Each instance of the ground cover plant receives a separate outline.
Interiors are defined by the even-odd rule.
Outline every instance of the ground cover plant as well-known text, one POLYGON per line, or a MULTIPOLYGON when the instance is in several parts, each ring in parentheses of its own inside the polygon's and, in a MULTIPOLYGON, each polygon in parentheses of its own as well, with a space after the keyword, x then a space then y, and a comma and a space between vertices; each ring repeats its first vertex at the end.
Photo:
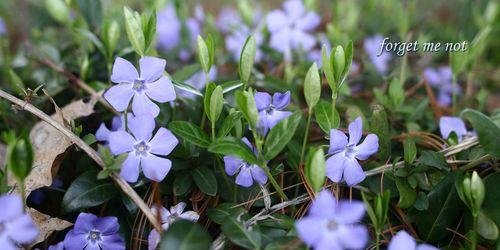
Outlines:
POLYGON ((16 249, 338 249, 499 249, 500 199, 498 158, 500 154, 499 67, 500 8, 496 1, 395 1, 330 1, 308 0, 266 1, 191 1, 169 0, 126 1, 106 0, 7 0, 0 3, 0 249, 16 249))

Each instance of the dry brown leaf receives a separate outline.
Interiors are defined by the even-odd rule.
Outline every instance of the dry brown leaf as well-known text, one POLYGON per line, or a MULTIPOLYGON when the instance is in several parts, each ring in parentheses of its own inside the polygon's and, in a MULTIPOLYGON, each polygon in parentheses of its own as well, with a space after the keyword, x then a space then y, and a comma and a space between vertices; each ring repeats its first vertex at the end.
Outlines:
POLYGON ((53 218, 48 215, 41 213, 36 210, 32 208, 28 208, 28 212, 31 216, 33 221, 37 227, 40 231, 38 238, 30 245, 32 246, 41 242, 42 242, 55 231, 60 231, 65 229, 73 225, 73 224, 65 220, 57 218, 53 218))

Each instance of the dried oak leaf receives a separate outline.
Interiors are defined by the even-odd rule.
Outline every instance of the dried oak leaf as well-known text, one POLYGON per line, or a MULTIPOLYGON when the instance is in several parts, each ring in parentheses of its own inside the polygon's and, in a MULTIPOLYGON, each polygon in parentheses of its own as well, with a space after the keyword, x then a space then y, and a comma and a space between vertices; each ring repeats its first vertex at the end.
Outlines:
POLYGON ((35 241, 30 245, 33 246, 43 241, 55 231, 63 230, 73 225, 73 224, 67 221, 57 218, 53 218, 48 215, 41 213, 36 210, 32 208, 28 208, 28 212, 31 216, 32 220, 40 231, 40 233, 35 241))

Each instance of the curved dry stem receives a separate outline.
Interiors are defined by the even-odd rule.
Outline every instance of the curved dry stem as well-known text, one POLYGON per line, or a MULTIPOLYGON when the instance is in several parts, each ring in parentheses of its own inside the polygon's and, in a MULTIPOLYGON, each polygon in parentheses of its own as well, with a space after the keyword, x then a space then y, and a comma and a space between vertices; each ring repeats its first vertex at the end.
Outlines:
MULTIPOLYGON (((1 90, 0 91, 0 97, 1 97, 11 102, 41 119, 49 124, 66 136, 77 146, 82 150, 103 169, 106 167, 104 162, 97 152, 71 131, 36 107, 1 90)), ((153 226, 160 232, 162 231, 161 225, 149 208, 131 186, 119 175, 112 173, 110 176, 112 180, 116 183, 125 194, 131 198, 134 203, 135 203, 148 219, 153 226)))

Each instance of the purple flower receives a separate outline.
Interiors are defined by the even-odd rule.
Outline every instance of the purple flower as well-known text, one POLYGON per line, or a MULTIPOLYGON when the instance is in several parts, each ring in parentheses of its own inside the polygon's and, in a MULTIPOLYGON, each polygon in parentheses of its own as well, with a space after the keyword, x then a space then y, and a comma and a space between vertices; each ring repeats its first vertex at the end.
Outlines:
POLYGON ((328 154, 333 154, 326 162, 326 174, 331 181, 336 182, 340 182, 343 178, 349 187, 357 184, 364 180, 366 176, 362 168, 358 162, 358 160, 365 160, 378 151, 378 137, 374 134, 369 134, 362 143, 358 145, 362 135, 362 119, 359 117, 348 125, 349 137, 349 141, 343 131, 335 129, 330 130, 330 146, 328 154))
MULTIPOLYGON (((245 187, 249 187, 253 185, 253 180, 254 180, 261 185, 263 185, 267 182, 268 178, 264 170, 259 166, 254 164, 250 164, 246 162, 241 159, 230 156, 224 156, 225 169, 226 173, 231 176, 235 175, 238 172, 235 183, 241 186, 245 187)), ((256 150, 252 145, 247 138, 242 138, 242 141, 255 152, 256 150)))
POLYGON ((291 49, 301 49, 305 51, 311 50, 314 46, 316 42, 315 38, 309 32, 315 29, 319 25, 320 21, 319 15, 311 11, 308 12, 301 0, 288 0, 283 5, 284 10, 274 10, 269 13, 266 18, 266 21, 268 29, 271 34, 270 47, 284 54, 287 61, 291 59, 291 49))
POLYGON ((442 118, 441 116, 439 123, 440 131, 442 138, 447 139, 449 138, 452 132, 454 132, 457 136, 458 142, 461 142, 464 136, 468 134, 465 124, 460 118, 456 117, 447 116, 443 116, 442 118))
POLYGON ((64 242, 62 241, 54 245, 49 246, 48 249, 49 250, 64 250, 64 242))
POLYGON ((386 51, 384 51, 379 55, 381 45, 383 40, 383 36, 379 34, 365 39, 364 42, 364 49, 375 68, 380 74, 385 75, 388 70, 388 64, 392 57, 390 53, 386 51))
POLYGON ((388 250, 399 250, 403 249, 408 250, 439 250, 439 249, 431 245, 427 244, 419 244, 418 246, 414 238, 407 233, 406 231, 402 230, 397 233, 391 240, 391 241, 388 246, 388 250))
POLYGON ((268 130, 272 129, 278 122, 292 114, 292 112, 286 111, 282 111, 287 107, 290 102, 290 92, 288 91, 284 93, 275 93, 271 98, 271 95, 265 92, 258 92, 256 91, 254 95, 255 102, 259 113, 259 120, 257 125, 259 132, 263 135, 267 134, 268 130))
POLYGON ((118 233, 120 226, 116 217, 113 216, 100 218, 90 213, 80 213, 75 223, 74 228, 67 233, 64 240, 64 248, 67 250, 87 250, 92 249, 99 250, 97 249, 116 250, 125 249, 125 243, 121 236, 118 233))
POLYGON ((163 180, 168 173, 171 167, 171 160, 159 157, 158 155, 166 156, 173 150, 178 143, 177 139, 169 130, 162 127, 158 129, 155 135, 152 133, 155 127, 155 122, 152 117, 145 115, 131 118, 128 124, 128 127, 132 134, 130 134, 125 131, 121 130, 111 133, 109 137, 109 145, 111 153, 116 155, 128 153, 128 156, 122 165, 120 174, 127 182, 136 182, 139 175, 139 167, 141 167, 145 177, 151 180, 159 182, 163 180))
POLYGON ((140 76, 132 63, 118 56, 115 61, 113 67, 113 71, 111 77, 111 81, 117 84, 105 92, 104 97, 117 111, 121 112, 126 110, 133 97, 132 108, 134 115, 148 114, 155 117, 159 114, 160 110, 158 106, 150 100, 151 99, 161 103, 169 102, 176 98, 174 88, 169 78, 162 75, 166 65, 166 61, 162 59, 153 57, 144 57, 139 60, 140 68, 140 76))
MULTIPOLYGON (((160 221, 162 225, 163 230, 167 230, 172 223, 179 219, 182 219, 195 222, 199 219, 199 215, 196 212, 192 211, 183 212, 186 206, 185 202, 181 202, 176 205, 171 207, 169 212, 165 207, 161 206, 153 206, 152 209, 153 214, 157 217, 159 212, 160 221)), ((154 228, 150 233, 148 237, 148 250, 156 250, 161 238, 160 234, 154 228)))
POLYGON ((327 34, 320 34, 319 42, 321 47, 320 48, 316 48, 310 51, 310 52, 308 55, 308 60, 311 61, 316 62, 316 63, 319 69, 320 68, 322 67, 322 46, 325 45, 327 50, 328 55, 329 54, 331 50, 331 44, 328 39, 326 35, 327 34))
POLYGON ((245 42, 247 38, 250 34, 254 36, 256 43, 256 52, 254 62, 258 62, 262 59, 263 55, 262 51, 260 50, 260 46, 263 44, 264 40, 263 34, 261 33, 261 29, 262 28, 258 27, 252 30, 245 24, 241 24, 238 29, 233 29, 225 39, 226 48, 233 56, 233 60, 239 61, 242 49, 245 42))
MULTIPOLYGON (((199 71, 194 74, 188 79, 183 82, 190 85, 196 89, 199 90, 204 90, 206 81, 205 77, 205 73, 203 71, 199 71)), ((178 90, 178 95, 189 99, 193 99, 197 96, 195 94, 182 90, 178 90)), ((211 68, 208 75, 209 77, 209 81, 213 81, 216 77, 217 75, 217 71, 216 67, 211 67, 211 68)))
POLYGON ((34 224, 30 216, 24 212, 23 206, 23 202, 20 196, 13 194, 8 194, 0 196, 0 206, 3 211, 0 215, 0 245, 2 249, 11 250, 19 249, 17 247, 18 244, 22 245, 33 241, 37 238, 39 231, 34 224))
POLYGON ((221 10, 216 21, 216 25, 219 30, 224 34, 226 34, 233 30, 238 28, 243 22, 238 12, 238 11, 231 7, 226 6, 221 9, 221 10))
POLYGON ((368 242, 369 237, 367 228, 359 223, 363 217, 365 212, 365 208, 363 203, 358 201, 343 201, 337 202, 330 192, 324 190, 319 193, 309 209, 308 216, 304 217, 296 222, 296 229, 299 236, 308 246, 311 246, 318 250, 334 249, 338 250, 347 249, 363 249, 368 242))
POLYGON ((7 32, 7 28, 5 24, 5 23, 1 17, 0 18, 0 36, 6 34, 7 32))
MULTIPOLYGON (((96 132, 95 136, 97 141, 101 141, 107 143, 108 143, 109 139, 109 135, 113 132, 115 132, 119 130, 124 130, 125 128, 125 124, 124 120, 125 115, 120 115, 118 116, 114 116, 112 120, 111 129, 108 129, 108 128, 105 123, 101 123, 101 124, 96 132)), ((129 121, 135 115, 128 113, 127 117, 129 121)))
POLYGON ((168 4, 164 9, 157 14, 157 38, 158 46, 163 49, 169 51, 173 49, 178 45, 181 40, 181 23, 177 15, 175 8, 172 4, 168 4))
POLYGON ((453 93, 460 94, 461 90, 458 85, 453 88, 452 79, 452 71, 450 67, 443 66, 436 69, 427 67, 424 71, 424 78, 428 81, 430 85, 438 89, 438 103, 444 106, 449 106, 452 101, 451 97, 453 93))

